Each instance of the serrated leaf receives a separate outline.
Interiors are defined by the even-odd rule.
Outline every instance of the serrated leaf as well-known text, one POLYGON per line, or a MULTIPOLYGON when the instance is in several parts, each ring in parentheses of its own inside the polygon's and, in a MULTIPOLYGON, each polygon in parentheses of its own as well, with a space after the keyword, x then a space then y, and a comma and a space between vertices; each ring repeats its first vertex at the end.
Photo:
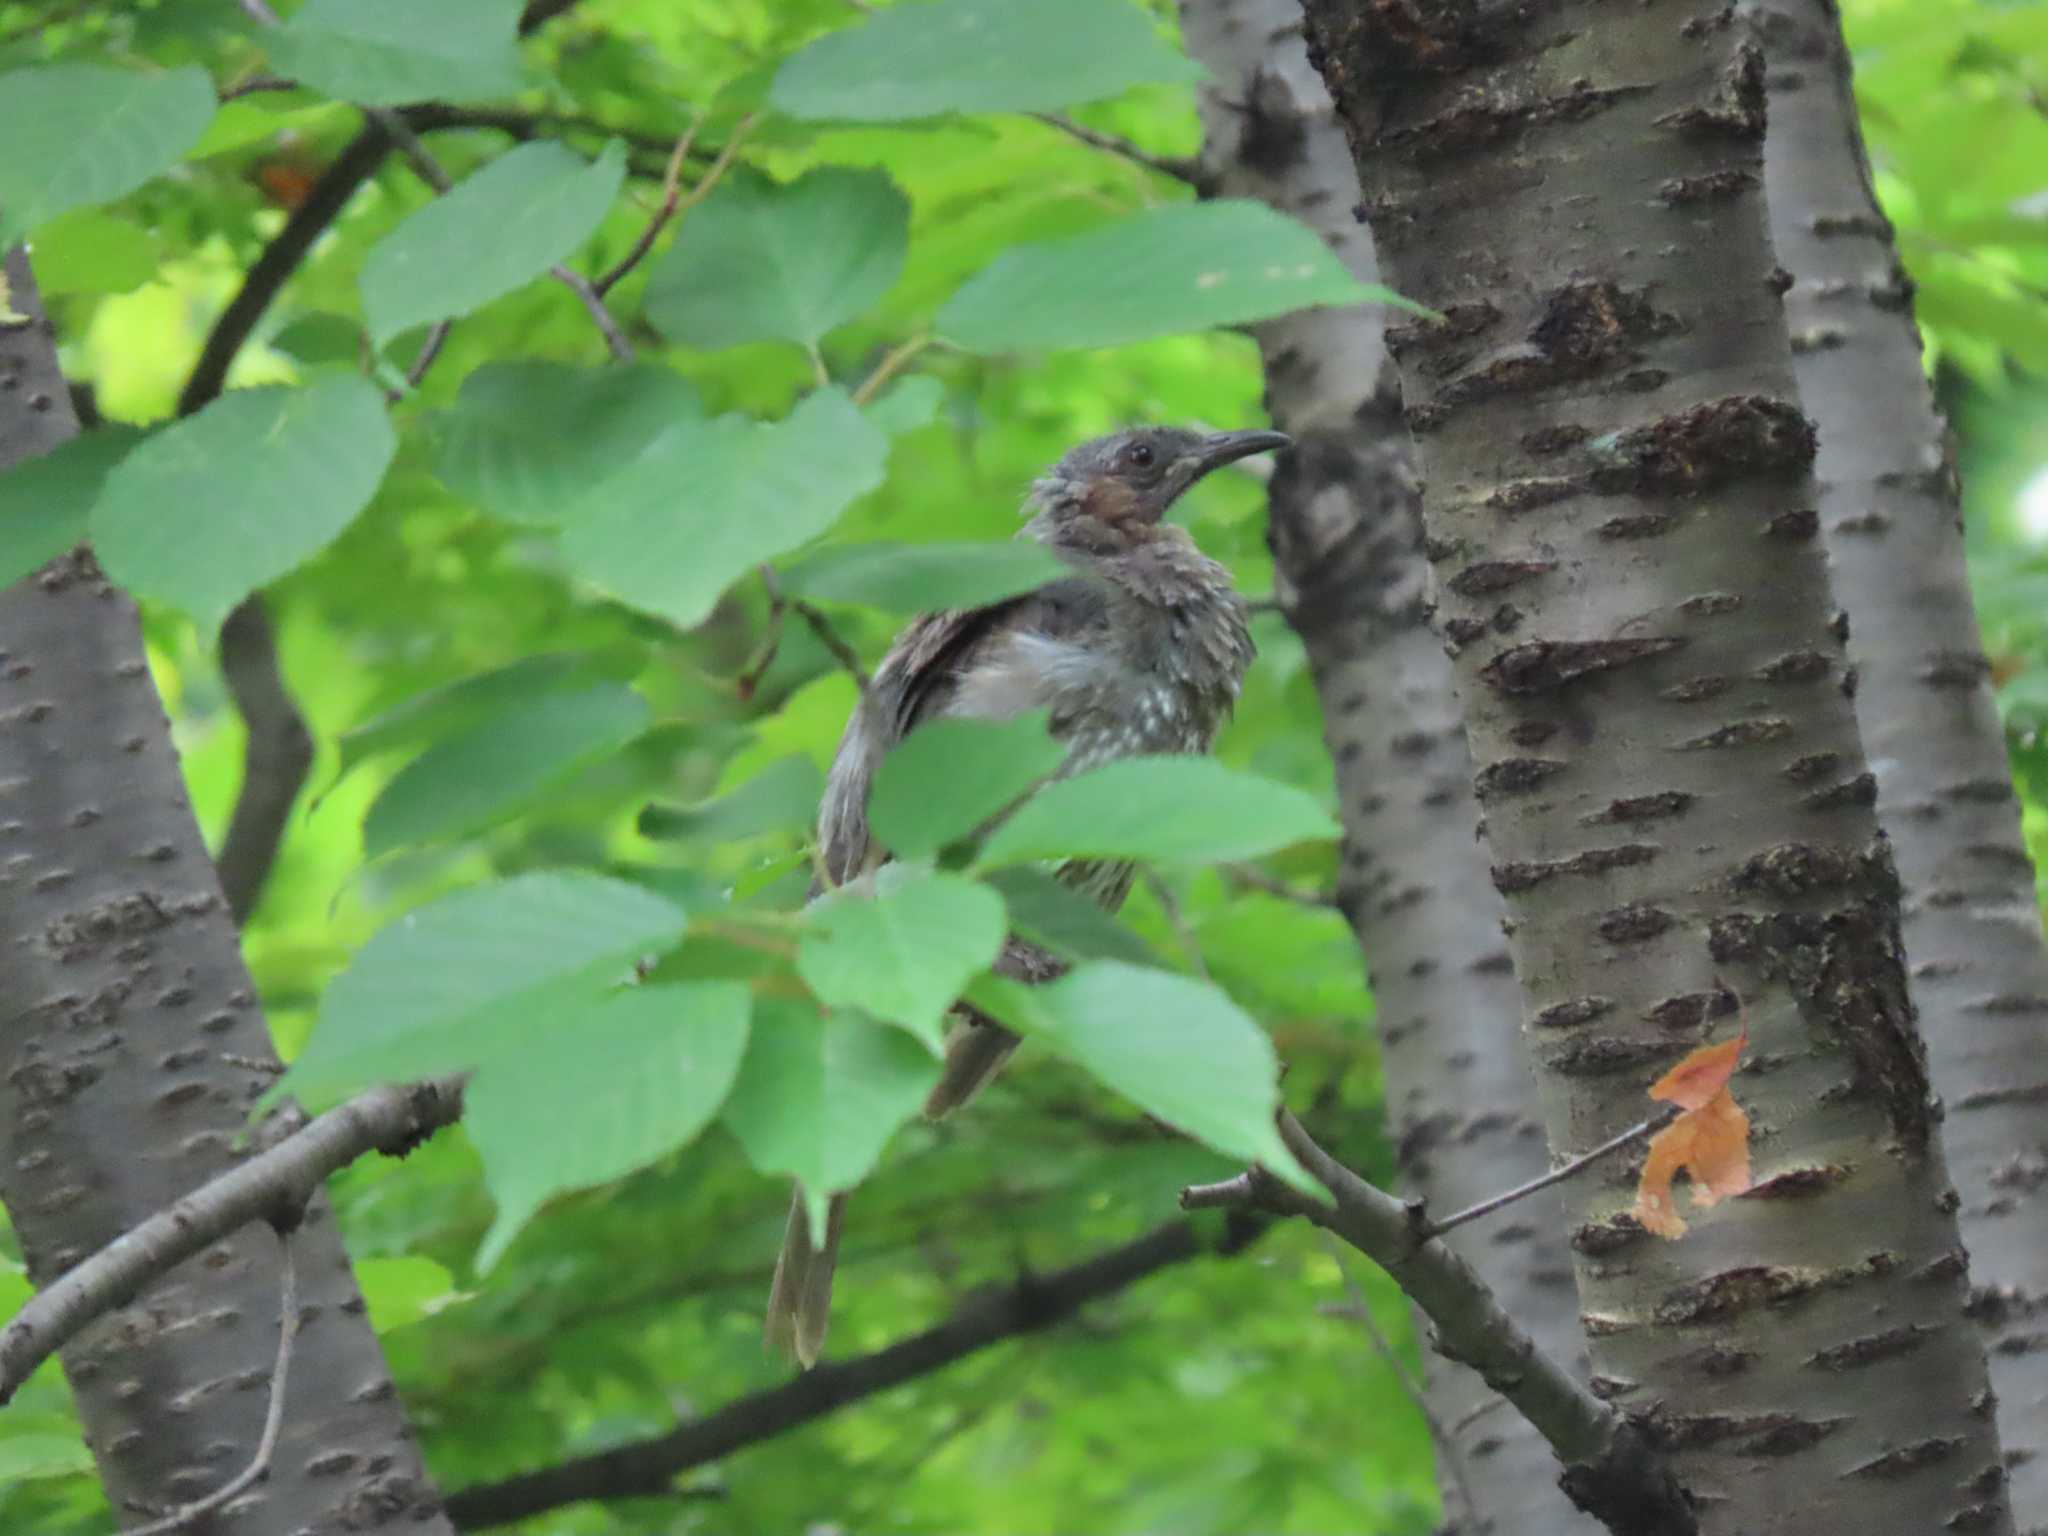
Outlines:
POLYGON ((416 1322, 462 1298, 447 1267, 421 1255, 361 1257, 353 1262, 353 1274, 365 1300, 372 1329, 381 1335, 416 1322))
POLYGON ((359 376, 336 374, 299 389, 270 387, 228 392, 196 414, 162 429, 137 447, 109 473, 90 520, 95 551, 110 575, 139 594, 182 608, 209 632, 242 597, 296 568, 331 542, 369 502, 396 450, 396 440, 377 389, 359 376))
POLYGON ((0 157, 0 248, 14 243, 68 209, 111 201, 136 189, 176 163, 196 144, 216 109, 215 91, 205 70, 193 66, 153 73, 65 62, 0 73, 0 122, 6 122, 7 150, 0 157))
POLYGON ((143 439, 140 430, 118 424, 74 436, 43 455, 18 462, 0 478, 0 587, 9 586, 87 537, 89 516, 110 471, 143 439))
POLYGON ((672 369, 646 362, 587 369, 539 358, 488 363, 464 379, 456 405, 431 417, 436 475, 455 493, 494 516, 521 523, 552 524, 593 487, 643 456, 677 421, 701 419, 703 412, 695 387, 672 369))
POLYGON ((904 265, 910 206, 885 171, 821 166, 784 185, 750 172, 734 171, 690 218, 687 233, 657 262, 650 276, 645 300, 648 317, 666 336, 685 345, 712 350, 770 339, 814 345, 830 331, 866 311, 894 284, 904 265))
POLYGON ((868 817, 874 839, 900 858, 926 858, 970 835, 1060 766, 1067 749, 1049 735, 1046 712, 1036 711, 1013 720, 936 719, 922 724, 891 750, 877 770, 869 796, 868 817))
POLYGON ((1002 899, 978 881, 891 865, 878 872, 872 894, 852 889, 834 892, 809 906, 796 962, 798 973, 818 998, 829 1006, 854 1009, 907 1029, 937 1055, 943 1050, 943 1018, 970 978, 994 961, 1006 932, 1002 899))
POLYGON ((632 988, 612 995, 579 1020, 574 1031, 557 1030, 487 1064, 466 1091, 464 1125, 484 1160, 486 1180, 499 1209, 475 1259, 479 1271, 493 1267, 521 1226, 557 1193, 611 1182, 682 1147, 709 1124, 734 1084, 746 1048, 752 999, 745 984, 722 981, 632 988))
POLYGON ((859 603, 903 613, 985 605, 1072 574, 1069 568, 1034 540, 900 544, 880 541, 830 546, 809 553, 782 573, 782 586, 791 594, 817 600, 859 603))
POLYGON ((43 225, 36 233, 31 253, 38 285, 45 298, 66 294, 119 294, 131 291, 154 276, 160 255, 153 233, 132 222, 94 207, 75 208, 43 225))
POLYGON ((374 859, 393 849, 477 832, 525 807, 590 764, 618 750, 645 728, 649 711, 644 697, 625 685, 607 684, 572 692, 540 694, 457 736, 434 746, 395 775, 368 810, 364 827, 365 856, 374 859))
POLYGON ((1027 865, 991 871, 984 880, 1002 896, 1013 928, 1027 938, 1070 960, 1114 959, 1140 965, 1154 964, 1158 960, 1142 938, 1098 904, 1059 881, 1051 872, 1027 865))
POLYGON ((813 1005, 764 999, 758 1004, 745 1058, 722 1117, 758 1170, 794 1175, 817 1197, 852 1187, 872 1169, 891 1135, 919 1109, 938 1076, 939 1066, 925 1049, 903 1031, 844 1010, 823 1016, 813 1005))
POLYGON ((970 995, 1006 1024, 1043 1042, 1146 1111, 1220 1152, 1260 1164, 1312 1193, 1322 1193, 1281 1142, 1274 1120, 1279 1105, 1277 1056, 1261 1027, 1213 984, 1160 970, 1097 960, 1037 987, 991 976, 976 984, 970 995))
POLYGON ((1254 858, 1300 842, 1335 838, 1339 828, 1315 798, 1297 788, 1234 770, 1206 757, 1149 756, 1120 760, 1045 786, 991 834, 980 859, 987 866, 1058 857, 1089 856, 1155 861, 1218 861, 1254 858))
POLYGON ((657 614, 686 629, 701 624, 727 586, 758 565, 826 531, 854 499, 882 483, 888 442, 838 388, 823 388, 806 397, 788 418, 770 425, 735 416, 673 424, 641 457, 595 487, 565 511, 562 549, 574 571, 623 601, 657 614))
POLYGON ((424 6, 417 0, 308 0, 283 27, 266 29, 260 36, 271 63, 282 74, 342 101, 388 106, 435 99, 457 100, 510 95, 525 85, 514 36, 522 0, 436 0, 424 6))
POLYGON ((899 379, 863 408, 868 417, 892 437, 900 436, 929 424, 933 420, 945 394, 944 386, 934 377, 921 374, 899 379))
POLYGON ((792 56, 779 68, 768 96, 773 106, 794 117, 894 121, 952 112, 1043 111, 1117 95, 1138 84, 1187 84, 1203 77, 1202 69, 1166 43, 1148 16, 1122 0, 1036 0, 1025 6, 1010 0, 940 0, 936 3, 897 5, 858 25, 821 37, 792 56))
POLYGON ((360 287, 373 344, 378 346, 414 326, 463 315, 533 280, 575 251, 596 229, 619 192, 626 168, 623 142, 611 140, 594 163, 554 141, 520 144, 441 196, 416 210, 373 247, 364 259, 360 287))
POLYGON ((648 805, 640 815, 638 828, 642 835, 656 840, 724 843, 783 829, 807 829, 814 824, 823 787, 823 777, 809 756, 794 754, 776 760, 726 793, 694 806, 648 805))
POLYGON ((272 1095, 287 1091, 307 1101, 326 1101, 377 1081, 420 1077, 477 1067, 536 1023, 568 1032, 614 990, 643 956, 663 952, 679 940, 686 922, 683 910, 637 884, 567 871, 525 874, 452 893, 404 915, 371 938, 326 990, 310 1041, 272 1095))
POLYGON ((1308 307, 1350 305, 1373 300, 1414 308, 1387 289, 1359 283, 1310 228, 1260 203, 1243 199, 1155 207, 1073 237, 1011 246, 962 286, 942 308, 935 324, 944 337, 971 351, 989 353, 1101 347, 1265 319, 1308 307))

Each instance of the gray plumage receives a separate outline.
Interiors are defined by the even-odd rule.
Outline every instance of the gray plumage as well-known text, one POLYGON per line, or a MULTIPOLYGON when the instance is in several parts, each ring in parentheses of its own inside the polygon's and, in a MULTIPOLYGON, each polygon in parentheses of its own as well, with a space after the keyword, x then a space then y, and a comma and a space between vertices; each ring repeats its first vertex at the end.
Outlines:
MULTIPOLYGON (((1067 746, 1061 777, 1128 755, 1206 753, 1233 706, 1252 653, 1247 606, 1224 567, 1202 554, 1186 531, 1161 519, 1186 488, 1219 465, 1289 443, 1273 432, 1201 433, 1172 428, 1141 428, 1090 441, 1072 450, 1032 487, 1024 536, 1039 540, 1069 567, 1072 574, 1002 603, 923 615, 897 638, 849 722, 827 781, 818 823, 823 869, 834 885, 860 878, 889 857, 870 837, 865 808, 874 771, 889 750, 922 722, 942 718, 1004 719, 1041 707, 1050 711, 1052 733, 1067 746)), ((834 1197, 824 1246, 813 1249, 799 1193, 770 1297, 767 1328, 770 1345, 787 1345, 807 1367, 822 1349, 844 1196, 834 1197)), ((1018 1042, 1010 1032, 962 1008, 925 1114, 937 1119, 966 1101, 993 1075, 1018 1042)), ((1127 862, 1071 861, 1058 877, 1114 911, 1127 893, 1134 871, 1127 862)), ((1056 957, 1012 935, 997 963, 997 970, 1036 983, 1065 969, 1056 957)))

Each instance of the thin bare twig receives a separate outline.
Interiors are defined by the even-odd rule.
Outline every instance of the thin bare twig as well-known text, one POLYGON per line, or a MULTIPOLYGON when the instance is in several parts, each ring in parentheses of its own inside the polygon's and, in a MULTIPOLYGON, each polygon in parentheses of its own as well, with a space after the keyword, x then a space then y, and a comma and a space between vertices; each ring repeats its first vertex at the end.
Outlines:
MULTIPOLYGON (((439 355, 452 329, 453 320, 444 319, 433 324, 405 377, 407 391, 416 390, 439 355)), ((389 396, 394 402, 403 397, 403 392, 392 391, 389 396)))
POLYGON ((630 362, 636 356, 634 347, 599 295, 593 289, 588 281, 563 264, 558 263, 550 267, 550 274, 567 287, 581 302, 602 335, 615 361, 630 362))
POLYGON ((1683 1112, 1682 1107, 1672 1103, 1652 1116, 1556 1169, 1495 1196, 1490 1197, 1438 1221, 1423 1222, 1418 1230, 1425 1239, 1438 1237, 1460 1226, 1483 1217, 1574 1176, 1598 1160, 1649 1137, 1669 1124, 1683 1112))
POLYGON ((253 592, 230 612, 220 631, 220 664, 225 684, 246 728, 242 779, 226 836, 215 862, 224 895, 237 925, 244 924, 257 904, 313 762, 314 740, 283 679, 272 627, 262 594, 253 592))
POLYGON ((283 1422, 289 1368, 300 1321, 297 1300, 296 1256, 290 1230, 280 1230, 280 1335, 272 1372, 267 1408, 257 1447, 245 1468, 218 1489, 150 1523, 127 1532, 125 1536, 161 1536, 178 1529, 223 1506, 268 1475, 283 1422))
POLYGON ((825 615, 808 601, 790 598, 787 605, 802 618, 838 663, 854 678, 863 699, 869 694, 873 682, 854 650, 837 632, 825 615))
POLYGON ((1197 160, 1154 155, 1118 136, 1089 128, 1060 114, 1040 112, 1026 114, 1082 143, 1181 182, 1202 191, 1207 190, 1207 179, 1197 160))
POLYGON ((643 260, 668 222, 703 201, 714 190, 732 164, 755 118, 750 114, 740 119, 708 169, 686 195, 681 194, 680 179, 685 160, 708 113, 701 108, 673 149, 664 172, 661 203, 644 231, 621 261, 592 285, 601 297, 643 260))
POLYGON ((869 404, 884 386, 908 363, 933 344, 935 338, 926 333, 911 337, 886 353, 866 379, 853 391, 852 400, 856 406, 869 404))

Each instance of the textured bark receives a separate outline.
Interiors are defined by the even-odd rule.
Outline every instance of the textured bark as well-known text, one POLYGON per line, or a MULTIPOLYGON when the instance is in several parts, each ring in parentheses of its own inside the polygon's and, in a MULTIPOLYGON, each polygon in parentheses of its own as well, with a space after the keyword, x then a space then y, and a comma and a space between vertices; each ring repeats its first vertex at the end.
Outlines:
MULTIPOLYGON (((1270 485, 1270 531, 1280 600, 1309 657, 1334 762, 1346 840, 1339 896, 1372 974, 1387 1091, 1406 1190, 1445 1214, 1546 1171, 1546 1146, 1517 1021, 1520 1003, 1501 930, 1503 911, 1477 844, 1470 766, 1448 659, 1426 624, 1419 492, 1380 306, 1297 315, 1253 327, 1266 366, 1267 402, 1275 424, 1297 440, 1270 485)), ((1351 213, 1359 198, 1356 174, 1326 91, 1307 59, 1296 0, 1182 0, 1183 41, 1213 78, 1197 90, 1206 136, 1203 180, 1220 195, 1258 198, 1314 227, 1362 281, 1378 280, 1369 236, 1351 213)), ((1431 1354, 1425 1404, 1459 1465, 1441 1469, 1447 1532, 1558 1536, 1598 1529, 1556 1487, 1558 1463, 1544 1439, 1470 1368, 1431 1354)), ((1549 1191, 1509 1213, 1447 1239, 1545 1354, 1586 1372, 1559 1197, 1549 1191)))
POLYGON ((1848 653, 1859 677, 1856 707, 1905 894, 1904 937, 1934 1084, 1947 1105, 1943 1144, 1963 1202, 1958 1216, 1971 1260, 1974 1316, 1985 1336, 2015 1510, 2022 1526, 2048 1532, 2048 1015, 2048 949, 1967 579, 1958 494, 1889 227, 1875 203, 1862 150, 1840 20, 1830 0, 1765 0, 1755 6, 1770 66, 1765 178, 1775 249, 1794 280, 1786 298, 1800 398, 1818 430, 1818 505, 1837 596, 1850 618, 1848 653))
MULTIPOLYGON (((150 681, 135 609, 80 549, 0 595, 0 833, 7 845, 0 871, 0 1137, 0 1188, 34 1282, 43 1287, 133 1225, 233 1165, 250 1103, 281 1071, 239 952, 234 926, 192 816, 162 707, 150 681)), ((247 1464, 263 1417, 279 1327, 279 1244, 260 1224, 212 1246, 81 1335, 63 1355, 85 1432, 118 1519, 131 1525, 208 1493, 247 1464)), ((401 1525, 410 1532, 446 1532, 325 1201, 313 1201, 297 1238, 300 1320, 283 1434, 268 1478, 192 1529, 255 1536, 401 1525)), ((76 430, 46 322, 0 330, 0 467, 46 451, 76 430)), ((40 318, 24 259, 7 255, 14 308, 40 318)))
POLYGON ((1813 511, 1812 430, 1799 411, 1761 192, 1762 56, 1751 39, 1715 8, 1462 0, 1308 0, 1312 49, 1347 124, 1382 265, 1397 287, 1445 315, 1390 334, 1425 468, 1425 520, 1445 635, 1453 642, 1496 885, 1507 897, 1538 1083, 1553 1146, 1575 1152, 1642 1116, 1646 1084, 1746 1003, 1750 1045, 1736 1088, 1752 1117, 1757 1188, 1670 1243, 1643 1233, 1621 1179, 1573 1181, 1565 1196, 1597 1383, 1668 1447, 1715 1534, 2011 1531, 1981 1344, 1965 1315, 1966 1269, 1900 952, 1898 883, 1874 813, 1813 511))

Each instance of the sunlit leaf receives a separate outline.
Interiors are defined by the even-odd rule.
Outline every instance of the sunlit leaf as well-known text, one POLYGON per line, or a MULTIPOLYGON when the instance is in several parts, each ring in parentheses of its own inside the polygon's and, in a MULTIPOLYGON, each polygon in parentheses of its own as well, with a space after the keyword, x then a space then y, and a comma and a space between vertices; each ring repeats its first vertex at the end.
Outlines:
POLYGON ((1166 43, 1149 17, 1123 0, 940 0, 894 6, 860 24, 822 36, 780 66, 769 97, 777 109, 796 117, 893 121, 946 113, 1049 110, 1119 94, 1137 84, 1184 84, 1201 77, 1201 69, 1166 43))
POLYGON ((819 600, 861 603, 901 613, 980 606, 1024 592, 1071 573, 1069 568, 1034 540, 900 544, 878 541, 828 546, 806 555, 783 574, 782 585, 792 594, 819 600))
POLYGON ((158 268, 160 253, 156 235, 130 220, 92 207, 75 208, 43 225, 36 233, 33 246, 33 263, 39 288, 46 298, 62 294, 125 293, 149 280, 158 268))
POLYGON ((872 892, 850 889, 828 895, 805 910, 805 929, 797 959, 797 971, 821 1001, 903 1026, 938 1054, 943 1044, 943 1017, 969 979, 994 961, 1006 933, 1002 900, 984 884, 957 876, 926 873, 891 864, 878 873, 872 892))
POLYGON ((436 0, 422 6, 417 0, 307 0, 282 27, 265 30, 260 38, 272 64, 280 73, 341 100, 389 106, 424 100, 504 96, 520 90, 524 83, 514 37, 522 0, 436 0))
POLYGON ((354 1276, 366 1302, 371 1325, 380 1335, 414 1323, 462 1297, 448 1268, 422 1255, 360 1257, 353 1264, 354 1276))
POLYGON ((893 284, 904 266, 910 207, 886 172, 822 166, 785 185, 752 173, 731 173, 691 217, 685 234, 655 266, 647 285, 647 315, 665 335, 686 345, 711 350, 771 338, 811 345, 873 305, 893 284))
POLYGON ((379 345, 411 327, 464 314, 529 282, 571 254, 591 235, 618 194, 625 172, 624 143, 613 139, 593 163, 556 142, 538 142, 515 147, 442 196, 416 210, 371 249, 364 261, 360 284, 373 343, 379 345))
POLYGON ((95 551, 111 576, 136 592, 183 609, 210 632, 241 597, 297 567, 332 541, 370 501, 397 446, 377 388, 354 375, 332 374, 301 389, 267 388, 231 391, 192 416, 166 427, 141 444, 108 474, 90 522, 95 551))
POLYGON ((121 198, 175 164, 199 139, 216 108, 214 87, 205 70, 194 66, 154 73, 79 63, 61 63, 0 73, 0 121, 6 124, 6 150, 0 157, 0 247, 12 244, 66 210, 121 198))
POLYGON ((1310 307, 1351 305, 1372 299, 1399 303, 1391 291, 1359 283, 1310 228, 1255 201, 1229 200, 1157 207, 1076 236, 1010 247, 961 287, 936 317, 941 334, 969 350, 986 353, 1106 346, 1263 319, 1310 307))
POLYGON ((869 824, 876 841, 900 858, 928 857, 969 835, 1059 767, 1067 749, 1049 735, 1044 711, 1005 722, 942 718, 925 723, 889 752, 876 772, 868 803, 869 824))

